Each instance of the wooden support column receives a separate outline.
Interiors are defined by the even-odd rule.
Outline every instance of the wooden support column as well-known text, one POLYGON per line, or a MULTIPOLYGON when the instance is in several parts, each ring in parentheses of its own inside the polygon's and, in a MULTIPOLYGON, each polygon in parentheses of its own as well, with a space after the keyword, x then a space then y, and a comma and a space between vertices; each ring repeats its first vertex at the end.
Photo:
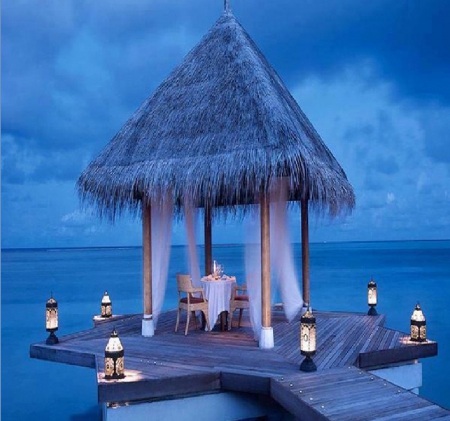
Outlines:
POLYGON ((270 205, 269 192, 262 189, 261 193, 260 206, 261 234, 261 295, 262 327, 260 341, 260 347, 266 349, 273 348, 274 345, 273 330, 271 326, 271 291, 270 268, 270 205))
POLYGON ((154 336, 154 328, 152 316, 152 252, 151 229, 151 206, 143 201, 142 206, 142 232, 143 236, 142 240, 143 248, 143 305, 144 315, 142 323, 142 336, 154 336))
POLYGON ((206 204, 204 209, 205 213, 204 222, 204 241, 205 263, 205 271, 204 273, 206 276, 212 273, 212 266, 213 262, 212 255, 212 219, 211 208, 206 204))
POLYGON ((302 253, 302 283, 304 307, 308 307, 310 304, 310 278, 309 255, 309 233, 308 210, 308 198, 301 198, 301 231, 302 253))

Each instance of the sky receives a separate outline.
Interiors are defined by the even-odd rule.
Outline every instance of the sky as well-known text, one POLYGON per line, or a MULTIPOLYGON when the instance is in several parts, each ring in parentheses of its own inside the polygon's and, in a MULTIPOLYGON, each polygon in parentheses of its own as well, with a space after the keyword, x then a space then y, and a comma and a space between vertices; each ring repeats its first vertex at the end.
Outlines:
MULTIPOLYGON (((450 24, 450 0, 370 0, 230 0, 232 11, 276 70, 342 167, 355 190, 356 206, 351 215, 332 220, 322 217, 310 218, 310 241, 357 241, 450 239, 450 24)), ((2 148, 1 223, 3 248, 41 247, 128 246, 141 244, 141 221, 130 216, 123 217, 114 224, 99 219, 93 211, 81 208, 75 185, 80 174, 141 104, 182 60, 220 16, 223 9, 223 0, 2 0, 2 148)), ((241 221, 214 222, 214 242, 231 243, 244 241, 241 221)), ((294 207, 289 214, 292 239, 298 242, 300 233, 299 213, 294 207)), ((183 223, 174 225, 172 243, 179 244, 186 242, 183 223)))

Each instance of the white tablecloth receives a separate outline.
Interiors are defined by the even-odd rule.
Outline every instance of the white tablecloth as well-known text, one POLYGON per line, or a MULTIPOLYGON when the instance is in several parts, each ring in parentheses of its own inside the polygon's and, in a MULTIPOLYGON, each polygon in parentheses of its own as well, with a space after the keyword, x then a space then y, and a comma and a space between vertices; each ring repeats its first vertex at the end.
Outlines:
POLYGON ((208 301, 209 325, 212 330, 217 319, 221 312, 230 310, 230 302, 233 283, 235 283, 235 277, 230 277, 214 280, 210 277, 205 277, 201 279, 201 285, 204 289, 205 297, 208 301))

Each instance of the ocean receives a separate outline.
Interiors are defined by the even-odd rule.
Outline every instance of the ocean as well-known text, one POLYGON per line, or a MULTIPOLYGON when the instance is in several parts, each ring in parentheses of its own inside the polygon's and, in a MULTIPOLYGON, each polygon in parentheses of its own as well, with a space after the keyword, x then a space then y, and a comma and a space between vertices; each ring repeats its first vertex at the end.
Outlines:
MULTIPOLYGON (((141 247, 126 248, 38 249, 2 250, 1 309, 2 315, 1 344, 2 392, 1 413, 3 421, 45 420, 100 421, 94 370, 37 360, 29 358, 29 345, 45 339, 45 303, 52 292, 59 305, 59 336, 92 327, 92 317, 99 313, 103 292, 107 290, 112 300, 114 314, 140 313, 142 309, 141 260, 141 247)), ((314 308, 322 310, 367 312, 367 284, 371 277, 377 282, 379 299, 377 310, 387 316, 386 327, 408 332, 410 317, 415 305, 419 301, 427 319, 428 337, 439 342, 439 356, 423 360, 423 385, 419 394, 450 410, 450 318, 447 312, 450 308, 450 241, 414 241, 410 242, 364 242, 311 244, 310 251, 311 278, 311 301, 314 308)), ((213 258, 224 265, 225 273, 237 276, 238 282, 244 280, 244 247, 240 245, 214 245, 213 258)), ((176 308, 175 273, 187 271, 187 251, 185 246, 173 246, 171 254, 169 277, 164 309, 176 308)), ((300 269, 301 244, 294 244, 296 263, 300 269)), ((200 262, 203 262, 203 248, 199 246, 200 262)))

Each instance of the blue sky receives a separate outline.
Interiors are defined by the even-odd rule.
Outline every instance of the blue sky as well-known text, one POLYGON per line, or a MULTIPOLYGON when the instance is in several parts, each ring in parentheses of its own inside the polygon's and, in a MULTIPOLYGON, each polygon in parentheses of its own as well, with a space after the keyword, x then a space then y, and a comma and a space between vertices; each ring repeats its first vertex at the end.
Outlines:
MULTIPOLYGON (((355 189, 357 205, 352 215, 332 221, 323 218, 311 220, 311 241, 450 239, 450 50, 447 43, 450 38, 450 2, 446 0, 372 0, 368 2, 357 0, 230 0, 232 11, 277 71, 343 168, 355 189)), ((75 186, 78 175, 214 23, 223 9, 223 0, 64 0, 3 0, 2 5, 2 247, 24 247, 138 245, 141 241, 140 221, 125 216, 113 226, 80 208, 75 186)), ((219 242, 243 241, 240 221, 215 224, 214 239, 219 242)), ((291 214, 291 228, 296 241, 299 237, 299 217, 295 209, 291 214)), ((184 230, 181 223, 174 226, 173 243, 184 243, 184 230)))

